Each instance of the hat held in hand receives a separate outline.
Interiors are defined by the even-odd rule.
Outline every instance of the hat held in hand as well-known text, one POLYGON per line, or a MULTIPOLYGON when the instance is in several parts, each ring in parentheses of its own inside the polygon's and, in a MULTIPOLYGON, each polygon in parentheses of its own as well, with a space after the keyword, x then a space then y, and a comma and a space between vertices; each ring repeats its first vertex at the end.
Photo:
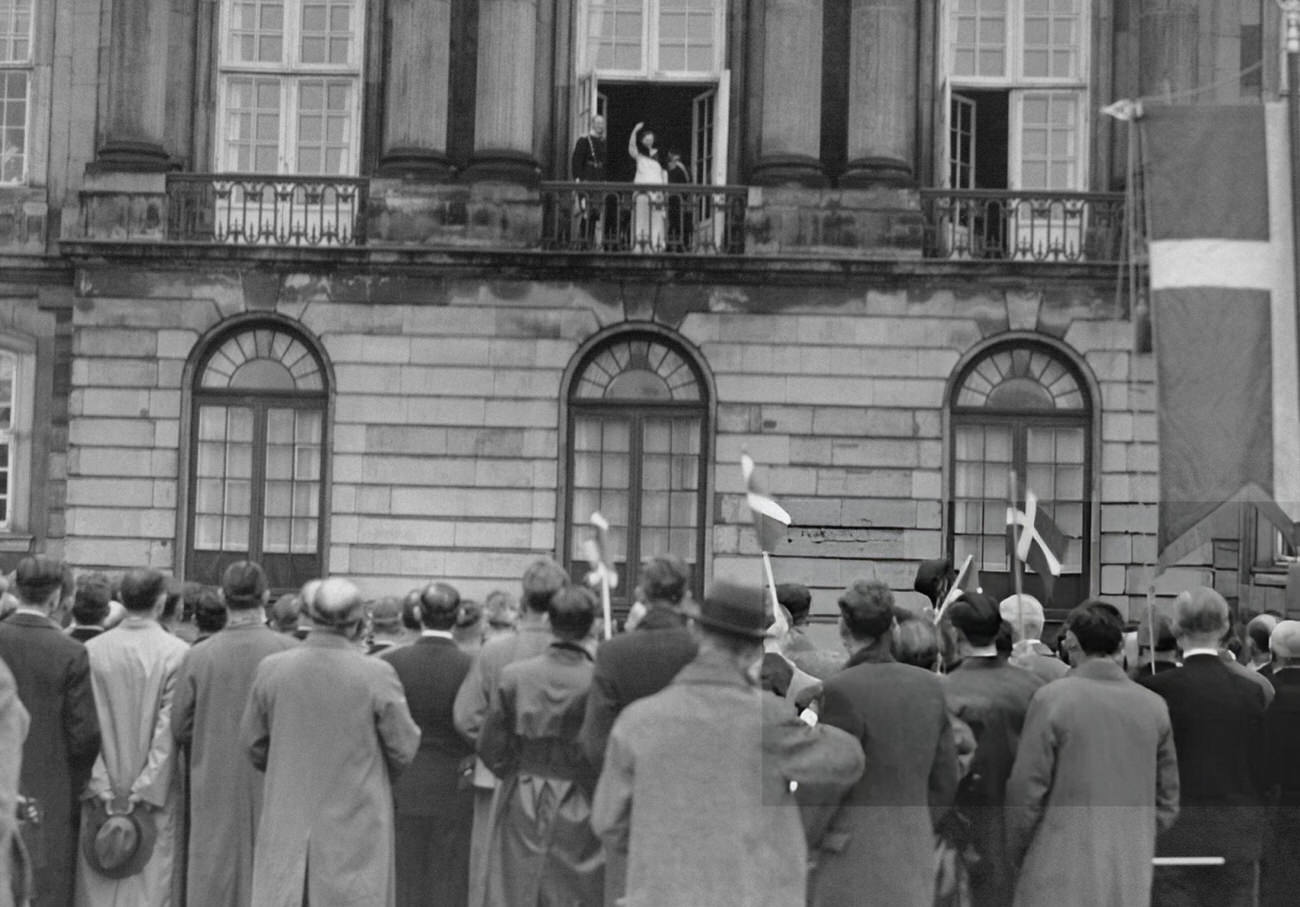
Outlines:
POLYGON ((88 864, 93 870, 110 879, 125 878, 140 872, 151 857, 156 840, 156 827, 153 817, 142 806, 130 807, 125 798, 117 798, 109 806, 96 799, 91 806, 89 819, 82 828, 82 850, 88 864))

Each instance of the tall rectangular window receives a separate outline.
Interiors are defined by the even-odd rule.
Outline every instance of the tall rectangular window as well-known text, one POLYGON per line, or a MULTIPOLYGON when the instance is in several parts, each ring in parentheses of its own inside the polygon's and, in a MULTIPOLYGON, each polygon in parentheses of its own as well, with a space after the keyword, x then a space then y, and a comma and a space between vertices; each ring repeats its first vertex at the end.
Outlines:
POLYGON ((13 511, 15 444, 16 437, 15 426, 18 386, 18 355, 9 351, 0 351, 0 530, 13 529, 13 511))
POLYGON ((31 73, 33 65, 33 0, 0 0, 0 184, 17 184, 27 181, 29 154, 31 73))
POLYGON ((677 76, 716 77, 723 67, 723 33, 725 5, 719 0, 587 0, 585 16, 584 58, 580 63, 580 72, 596 71, 604 76, 642 77, 677 76))
POLYGON ((358 160, 364 11, 362 0, 228 0, 223 8, 218 127, 218 167, 219 171, 341 176, 355 174, 358 160))

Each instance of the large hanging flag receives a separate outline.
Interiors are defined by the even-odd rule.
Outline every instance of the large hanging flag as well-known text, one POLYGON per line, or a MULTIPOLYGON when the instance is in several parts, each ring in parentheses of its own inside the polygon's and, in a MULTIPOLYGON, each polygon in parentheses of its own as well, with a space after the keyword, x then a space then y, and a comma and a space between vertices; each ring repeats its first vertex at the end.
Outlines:
POLYGON ((746 502, 751 511, 761 550, 770 553, 785 539, 792 517, 760 487, 754 474, 755 470, 754 460, 747 454, 742 454, 741 467, 747 490, 746 502))
POLYGON ((1159 563, 1170 565, 1210 540, 1222 517, 1227 519, 1235 536, 1240 505, 1253 505, 1289 536, 1300 510, 1300 373, 1297 361, 1297 315, 1286 110, 1282 103, 1230 106, 1145 106, 1139 121, 1144 147, 1144 182, 1149 211, 1149 260, 1159 399, 1159 563))
POLYGON ((1062 564, 1068 549, 1069 539, 1040 504, 1033 491, 1026 489, 1024 510, 1007 507, 1007 529, 1008 549, 1012 557, 1031 568, 1039 575, 1044 587, 1044 603, 1050 600, 1054 582, 1061 575, 1062 564))

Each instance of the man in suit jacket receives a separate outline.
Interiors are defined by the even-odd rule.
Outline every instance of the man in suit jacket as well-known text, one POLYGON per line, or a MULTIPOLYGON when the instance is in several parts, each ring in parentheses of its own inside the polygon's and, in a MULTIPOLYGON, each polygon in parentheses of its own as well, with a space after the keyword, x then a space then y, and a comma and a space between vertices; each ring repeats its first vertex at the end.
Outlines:
POLYGON ((1121 666, 1124 622, 1117 609, 1103 601, 1087 601, 1067 618, 1065 640, 1074 667, 1066 677, 1040 687, 1031 701, 1006 794, 1008 853, 1021 864, 1013 903, 1018 907, 1040 907, 1053 904, 1150 907, 1152 866, 1157 830, 1169 827, 1178 811, 1178 772, 1168 712, 1162 699, 1130 681, 1121 666))
POLYGON ((1156 872, 1155 903, 1162 906, 1203 905, 1226 907, 1254 905, 1257 864, 1261 856, 1264 830, 1263 811, 1267 782, 1263 757, 1265 700, 1256 683, 1233 672, 1220 656, 1218 645, 1230 623, 1230 609, 1222 596, 1210 588, 1200 587, 1180 594, 1175 602, 1174 631, 1183 653, 1183 668, 1161 674, 1140 676, 1139 682, 1165 699, 1171 718, 1180 779, 1181 810, 1177 823, 1159 840, 1159 856, 1220 856, 1228 861, 1222 868, 1162 867, 1156 872))
POLYGON ((1011 901, 1014 889, 1014 869, 1005 851, 1005 791, 1031 698, 1044 681, 1035 674, 1012 665, 998 655, 995 643, 1002 619, 997 601, 983 593, 966 593, 949 607, 948 612, 963 658, 959 666, 942 679, 949 711, 968 725, 975 736, 976 747, 970 767, 958 790, 955 810, 963 833, 969 833, 966 842, 980 858, 968 868, 974 907, 1003 907, 1011 901))
POLYGON ((862 749, 851 735, 824 724, 812 728, 800 721, 786 703, 760 691, 753 677, 761 654, 766 612, 762 590, 718 581, 699 606, 688 603, 700 652, 662 691, 631 704, 621 713, 610 734, 605 763, 593 801, 591 825, 605 842, 606 852, 624 852, 627 862, 626 907, 695 907, 802 907, 806 904, 807 856, 805 832, 793 785, 835 799, 863 773, 862 749))
POLYGON ((1265 714, 1265 757, 1267 777, 1276 789, 1277 800, 1272 829, 1272 837, 1263 859, 1261 889, 1263 907, 1292 907, 1300 887, 1300 860, 1295 859, 1300 850, 1300 621, 1286 620, 1277 624, 1269 638, 1274 667, 1272 681, 1277 695, 1265 714))
POLYGON ((396 843, 397 907, 464 907, 468 897, 470 835, 473 823, 473 790, 468 784, 461 785, 461 767, 473 753, 473 748, 456 729, 453 715, 455 698, 474 660, 456 644, 452 634, 461 602, 457 589, 445 583, 431 583, 420 591, 418 611, 423 630, 416 642, 384 652, 380 657, 394 667, 403 686, 412 716, 422 733, 415 759, 394 785, 396 843))
POLYGON ((23 832, 34 863, 36 896, 33 905, 63 907, 72 903, 80 806, 79 800, 100 750, 101 739, 85 646, 66 636, 49 616, 59 603, 64 571, 60 561, 41 555, 22 559, 15 574, 15 589, 21 602, 18 611, 0 625, 0 658, 8 664, 17 684, 18 694, 32 719, 25 745, 20 786, 21 794, 37 800, 44 815, 39 825, 28 825, 23 832))
POLYGON ((846 795, 823 836, 808 843, 820 848, 810 882, 810 906, 823 907, 858 905, 867 891, 875 902, 896 907, 933 907, 936 875, 934 867, 935 827, 954 801, 959 775, 954 739, 939 677, 921 668, 895 663, 890 651, 894 620, 892 591, 882 582, 857 580, 839 597, 841 637, 851 654, 846 669, 824 682, 821 712, 822 724, 844 729, 861 742, 868 769, 846 795))

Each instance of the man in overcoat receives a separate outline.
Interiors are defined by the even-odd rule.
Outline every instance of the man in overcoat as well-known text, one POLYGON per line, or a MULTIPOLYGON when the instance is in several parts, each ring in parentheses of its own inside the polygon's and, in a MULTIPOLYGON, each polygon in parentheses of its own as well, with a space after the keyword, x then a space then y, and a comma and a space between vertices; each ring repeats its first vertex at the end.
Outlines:
POLYGON ((1218 907, 1251 907, 1255 902, 1257 864, 1261 856, 1266 825, 1264 808, 1266 785, 1263 730, 1266 703, 1257 682, 1233 672, 1220 656, 1218 645, 1230 622, 1229 606, 1220 594, 1202 586, 1179 595, 1175 602, 1173 630, 1183 654, 1182 669, 1138 677, 1141 684, 1163 697, 1169 711, 1178 758, 1180 812, 1176 823, 1159 839, 1157 854, 1169 857, 1224 857, 1226 865, 1214 868, 1169 866, 1159 867, 1155 875, 1155 904, 1170 907, 1204 905, 1218 907))
POLYGON ((0 907, 14 907, 15 874, 25 870, 16 858, 17 846, 17 807, 19 792, 19 780, 23 759, 23 745, 29 726, 29 716, 18 696, 16 682, 4 662, 0 659, 0 907))
POLYGON ((1103 602, 1087 601, 1068 617, 1065 641, 1074 669, 1065 677, 1039 688, 1031 702, 1007 790, 1007 838, 1010 857, 1021 862, 1013 904, 1019 907, 1065 904, 1147 907, 1151 901, 1152 867, 1157 830, 1170 827, 1178 812, 1178 773, 1172 728, 1163 699, 1129 680, 1122 666, 1124 623, 1117 609, 1103 602))
POLYGON ((314 626, 300 646, 264 658, 257 667, 239 738, 255 767, 265 772, 264 800, 254 863, 252 902, 257 907, 330 907, 347 904, 394 907, 395 899, 393 797, 391 780, 414 759, 421 734, 410 714, 399 678, 389 662, 364 655, 358 646, 365 620, 361 592, 346 579, 330 578, 311 589, 304 607, 314 626))
POLYGON ((719 581, 700 604, 689 604, 700 652, 664 690, 628 705, 613 725, 593 806, 592 825, 609 850, 623 852, 627 863, 626 906, 705 905, 712 907, 802 907, 806 902, 807 845, 802 817, 793 790, 803 786, 832 803, 861 776, 864 764, 861 747, 852 736, 834 727, 804 725, 788 704, 758 689, 756 677, 767 615, 762 590, 719 581))
POLYGON ((267 656, 295 646, 295 639, 267 628, 262 618, 269 591, 265 573, 256 562, 240 561, 230 564, 222 574, 221 595, 230 616, 225 628, 186 654, 177 678, 172 721, 174 737, 188 750, 190 770, 190 814, 186 884, 186 907, 243 907, 250 902, 255 842, 253 833, 260 819, 263 779, 240 748, 239 728, 257 666, 267 656))
POLYGON ((984 593, 965 593, 947 611, 963 657, 961 664, 942 679, 949 711, 970 726, 977 742, 972 762, 958 789, 954 812, 961 829, 969 834, 969 851, 978 857, 968 865, 973 907, 1005 907, 1013 897, 1014 869, 1007 860, 1004 815, 1005 788, 1015 758, 1021 732, 1032 697, 1044 680, 999 658, 995 643, 1002 620, 997 601, 984 593))
POLYGON ((857 580, 839 597, 841 637, 851 654, 846 668, 823 683, 821 723, 843 729, 860 741, 868 769, 846 795, 824 834, 809 843, 817 848, 810 886, 810 906, 860 905, 864 891, 892 907, 932 907, 935 883, 935 827, 952 805, 959 777, 957 757, 942 686, 937 676, 923 669, 894 661, 890 650, 894 616, 894 595, 883 582, 857 580))
POLYGON ((1277 691, 1275 698, 1265 714, 1265 756, 1268 776, 1276 791, 1276 808, 1274 812, 1271 837, 1264 861, 1261 903, 1266 907, 1292 907, 1300 887, 1300 788, 1300 621, 1284 620, 1277 624, 1269 638, 1274 667, 1271 679, 1277 691))
POLYGON ((419 592, 417 609, 423 630, 415 642, 386 651, 379 656, 393 666, 401 682, 413 717, 421 732, 419 748, 413 761, 394 785, 396 842, 397 907, 465 907, 468 895, 469 852, 473 818, 473 795, 471 787, 461 784, 461 766, 475 750, 456 730, 453 717, 454 700, 474 658, 459 647, 452 634, 462 602, 458 591, 448 583, 430 583, 419 592))
POLYGON ((59 603, 64 567, 58 560, 38 555, 22 559, 16 570, 14 588, 20 600, 19 610, 0 624, 0 656, 14 676, 19 696, 32 720, 23 750, 24 756, 19 788, 22 794, 39 802, 42 823, 25 826, 24 834, 35 869, 35 907, 64 907, 72 903, 81 797, 102 742, 91 682, 89 661, 84 646, 65 635, 50 616, 59 603))

